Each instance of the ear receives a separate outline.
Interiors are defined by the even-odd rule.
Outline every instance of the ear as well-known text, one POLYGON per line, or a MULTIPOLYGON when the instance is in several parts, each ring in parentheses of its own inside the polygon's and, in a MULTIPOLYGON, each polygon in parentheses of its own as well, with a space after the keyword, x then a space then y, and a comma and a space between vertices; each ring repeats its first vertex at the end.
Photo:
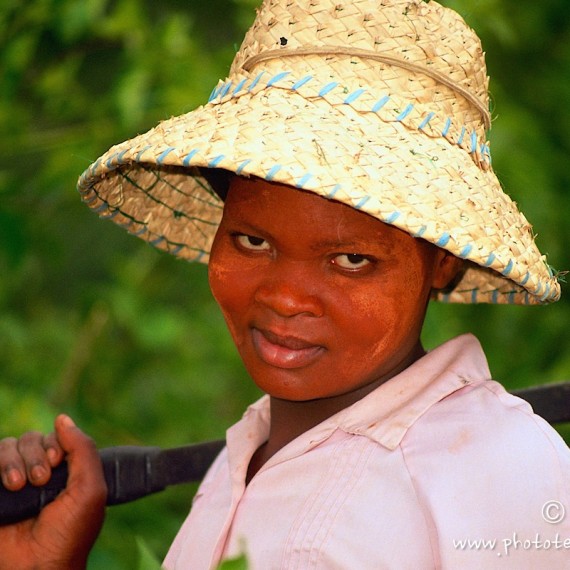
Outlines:
POLYGON ((455 285, 460 279, 465 268, 464 260, 458 258, 446 250, 439 249, 436 259, 436 264, 434 270, 432 282, 432 288, 438 290, 447 289, 451 284, 455 285))

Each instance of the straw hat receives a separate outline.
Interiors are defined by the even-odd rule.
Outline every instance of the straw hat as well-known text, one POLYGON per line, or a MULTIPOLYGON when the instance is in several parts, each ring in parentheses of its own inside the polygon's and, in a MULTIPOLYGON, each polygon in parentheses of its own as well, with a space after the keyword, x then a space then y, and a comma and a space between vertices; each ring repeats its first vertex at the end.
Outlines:
POLYGON ((490 126, 486 69, 479 39, 457 14, 431 0, 265 0, 233 63, 228 78, 217 85, 208 103, 188 114, 165 121, 147 133, 113 147, 82 175, 77 186, 85 202, 103 218, 108 218, 157 247, 181 258, 206 262, 223 207, 222 196, 229 172, 287 184, 349 205, 446 249, 466 261, 467 271, 451 293, 437 293, 437 298, 444 301, 537 304, 558 300, 560 286, 535 245, 531 226, 504 192, 492 170, 486 131, 490 126))

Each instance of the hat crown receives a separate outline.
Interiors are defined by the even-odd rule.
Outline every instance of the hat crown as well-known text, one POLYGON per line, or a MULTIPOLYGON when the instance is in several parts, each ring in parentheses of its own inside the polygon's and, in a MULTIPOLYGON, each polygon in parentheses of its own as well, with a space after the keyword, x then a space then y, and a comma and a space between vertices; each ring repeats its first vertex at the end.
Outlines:
POLYGON ((257 16, 232 64, 231 75, 239 75, 245 70, 257 73, 260 68, 278 69, 287 66, 298 73, 322 74, 323 81, 331 81, 331 69, 343 74, 340 78, 349 88, 383 89, 389 95, 395 93, 413 103, 429 105, 431 111, 439 111, 479 132, 489 127, 488 104, 488 79, 480 40, 457 13, 433 1, 414 0, 290 0, 266 0, 259 10, 257 16), (300 56, 291 61, 284 61, 296 55, 300 56), (356 58, 361 65, 353 65, 356 58), (321 58, 320 66, 314 59, 321 58), (309 66, 306 59, 314 60, 309 66))

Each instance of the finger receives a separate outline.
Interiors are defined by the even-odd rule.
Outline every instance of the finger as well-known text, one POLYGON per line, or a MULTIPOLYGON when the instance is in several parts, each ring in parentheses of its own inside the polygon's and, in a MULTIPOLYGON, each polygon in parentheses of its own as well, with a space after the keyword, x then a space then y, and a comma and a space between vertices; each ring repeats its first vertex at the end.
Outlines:
POLYGON ((105 504, 107 491, 101 460, 94 441, 85 434, 78 428, 70 417, 62 414, 56 418, 55 427, 57 440, 67 455, 69 470, 67 489, 72 490, 76 487, 82 491, 83 499, 93 501, 95 508, 100 503, 105 504))
POLYGON ((0 471, 2 483, 7 489, 14 491, 20 490, 26 483, 26 472, 24 462, 17 449, 17 439, 12 437, 0 439, 0 471))
POLYGON ((27 478, 30 483, 37 486, 46 484, 51 476, 51 468, 46 451, 43 444, 44 436, 39 432, 33 430, 22 435, 18 440, 18 450, 24 462, 27 478))
POLYGON ((43 446, 46 451, 47 456, 49 463, 52 468, 57 466, 63 460, 65 453, 58 441, 55 433, 51 433, 43 437, 43 446))

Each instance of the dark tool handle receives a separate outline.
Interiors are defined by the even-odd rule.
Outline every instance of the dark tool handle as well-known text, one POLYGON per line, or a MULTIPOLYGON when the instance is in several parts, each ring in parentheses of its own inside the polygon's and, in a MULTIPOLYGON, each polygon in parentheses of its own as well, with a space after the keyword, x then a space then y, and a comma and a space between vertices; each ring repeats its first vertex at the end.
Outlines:
MULTIPOLYGON (((168 485, 201 480, 217 454, 224 445, 224 441, 214 441, 175 449, 166 450, 156 447, 124 446, 106 448, 100 451, 108 492, 107 505, 113 505, 128 502, 162 490, 168 485)), ((20 491, 10 491, 0 484, 0 524, 9 524, 35 516, 65 488, 68 475, 68 464, 64 461, 52 471, 52 476, 46 485, 38 487, 28 484, 20 491)))
POLYGON ((541 416, 551 424, 556 424, 570 422, 570 382, 561 382, 559 383, 554 383, 539 385, 512 391, 512 393, 524 399, 531 404, 535 413, 541 416))

